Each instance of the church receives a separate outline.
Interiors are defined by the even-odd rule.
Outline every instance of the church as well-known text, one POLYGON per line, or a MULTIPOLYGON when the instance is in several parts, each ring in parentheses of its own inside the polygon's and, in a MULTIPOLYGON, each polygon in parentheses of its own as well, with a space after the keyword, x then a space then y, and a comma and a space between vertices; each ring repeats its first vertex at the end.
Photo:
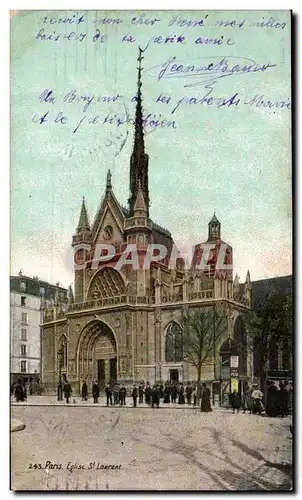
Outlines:
POLYGON ((58 301, 45 307, 41 331, 42 355, 41 366, 42 380, 46 393, 54 393, 61 377, 68 378, 74 393, 80 392, 80 386, 84 379, 90 388, 93 380, 98 380, 101 390, 107 382, 115 380, 128 386, 143 380, 151 383, 168 381, 184 382, 197 380, 197 368, 184 358, 181 346, 182 338, 181 319, 184 311, 215 308, 224 305, 228 311, 227 323, 218 345, 202 367, 201 380, 206 381, 212 389, 221 390, 222 379, 221 358, 221 346, 236 340, 239 347, 239 366, 237 376, 240 381, 250 380, 252 376, 252 355, 248 349, 246 322, 244 318, 251 306, 251 279, 248 271, 245 283, 240 284, 237 276, 233 279, 233 272, 216 269, 219 250, 223 244, 226 249, 226 263, 232 264, 234 250, 221 239, 221 225, 215 213, 208 224, 208 239, 206 243, 211 243, 214 249, 210 252, 207 270, 198 269, 197 263, 203 242, 196 243, 191 268, 185 267, 183 259, 178 258, 174 267, 169 265, 169 259, 175 245, 172 234, 150 218, 148 181, 149 171, 149 157, 146 151, 143 122, 141 68, 142 54, 140 50, 138 70, 138 83, 133 148, 130 160, 129 199, 127 208, 120 204, 114 193, 111 174, 108 170, 103 197, 92 225, 89 221, 84 198, 82 204, 78 225, 72 239, 72 245, 75 250, 75 263, 85 263, 74 267, 74 292, 70 286, 68 305, 58 301), (160 261, 154 262, 146 269, 140 265, 137 269, 127 264, 117 269, 116 263, 128 245, 136 245, 139 261, 143 258, 150 244, 163 245, 167 250, 167 255, 160 261), (115 250, 115 257, 95 263, 94 258, 96 246, 104 243, 112 245, 115 250))

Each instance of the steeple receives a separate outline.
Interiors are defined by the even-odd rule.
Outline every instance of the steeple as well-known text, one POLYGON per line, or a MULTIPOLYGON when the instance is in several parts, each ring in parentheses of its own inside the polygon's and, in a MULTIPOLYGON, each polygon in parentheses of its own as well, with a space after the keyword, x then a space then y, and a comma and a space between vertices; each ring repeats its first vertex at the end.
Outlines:
POLYGON ((79 221, 77 228, 77 234, 80 234, 86 231, 90 231, 90 224, 89 224, 87 212, 85 202, 85 197, 83 197, 82 205, 81 210, 79 221))
POLYGON ((213 241, 220 240, 220 234, 221 224, 217 218, 214 211, 214 214, 211 220, 208 225, 208 241, 213 241))
POLYGON ((139 180, 141 183, 141 188, 147 210, 147 216, 149 216, 149 202, 148 179, 148 164, 149 156, 145 153, 144 142, 143 120, 142 103, 142 99, 141 86, 142 88, 141 75, 142 70, 141 63, 143 58, 142 54, 144 51, 139 47, 138 68, 138 85, 136 101, 135 129, 134 132, 134 144, 130 162, 130 195, 129 199, 130 211, 130 216, 133 216, 133 212, 139 186, 139 180))

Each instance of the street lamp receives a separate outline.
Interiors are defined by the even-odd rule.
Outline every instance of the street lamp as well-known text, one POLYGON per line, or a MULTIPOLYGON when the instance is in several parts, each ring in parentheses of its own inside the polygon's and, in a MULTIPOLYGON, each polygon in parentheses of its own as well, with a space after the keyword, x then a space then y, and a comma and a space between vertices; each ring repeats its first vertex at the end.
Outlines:
POLYGON ((58 401, 62 401, 63 399, 63 394, 61 377, 63 361, 64 352, 63 347, 63 345, 61 345, 60 350, 59 348, 57 355, 58 353, 59 372, 59 376, 58 393, 57 397, 58 401))

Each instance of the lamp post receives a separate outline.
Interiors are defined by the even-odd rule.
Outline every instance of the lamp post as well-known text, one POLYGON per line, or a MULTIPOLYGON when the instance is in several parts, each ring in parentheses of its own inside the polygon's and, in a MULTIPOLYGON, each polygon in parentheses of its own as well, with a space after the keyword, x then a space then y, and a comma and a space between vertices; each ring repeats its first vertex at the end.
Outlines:
POLYGON ((62 402, 63 398, 63 390, 62 385, 61 376, 63 361, 63 357, 64 353, 63 351, 63 347, 62 344, 60 348, 58 351, 58 355, 59 373, 59 379, 57 400, 62 402))

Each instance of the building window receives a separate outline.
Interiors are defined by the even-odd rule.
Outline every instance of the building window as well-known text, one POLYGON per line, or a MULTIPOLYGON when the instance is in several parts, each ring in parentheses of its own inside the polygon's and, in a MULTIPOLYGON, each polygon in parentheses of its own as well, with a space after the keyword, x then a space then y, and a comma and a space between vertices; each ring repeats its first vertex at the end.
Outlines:
POLYGON ((40 287, 40 295, 43 296, 45 295, 45 288, 44 287, 40 287))
POLYGON ((21 331, 21 340, 27 340, 27 330, 24 328, 22 328, 21 331))
POLYGON ((26 306, 26 297, 25 296, 21 296, 21 306, 26 306))
POLYGON ((24 324, 28 324, 28 314, 23 312, 22 313, 22 323, 24 324))
POLYGON ((27 352, 26 345, 23 345, 22 343, 21 348, 21 356, 26 356, 27 354, 27 352))
POLYGON ((168 325, 166 337, 166 362, 179 362, 183 360, 183 349, 182 332, 180 327, 177 323, 173 322, 168 325))
POLYGON ((21 373, 26 373, 27 371, 27 362, 25 361, 21 361, 21 373))
POLYGON ((20 291, 22 292, 26 292, 26 282, 21 281, 20 284, 20 291))

